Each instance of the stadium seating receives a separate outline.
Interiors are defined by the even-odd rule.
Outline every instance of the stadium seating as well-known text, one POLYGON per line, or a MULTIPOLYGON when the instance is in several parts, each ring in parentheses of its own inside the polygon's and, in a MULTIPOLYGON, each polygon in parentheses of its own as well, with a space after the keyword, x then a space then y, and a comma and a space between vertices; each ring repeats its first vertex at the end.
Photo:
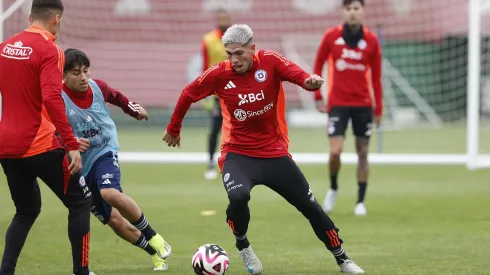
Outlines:
MULTIPOLYGON (((172 106, 183 87, 188 83, 187 70, 191 57, 200 54, 200 43, 202 35, 214 27, 212 13, 206 10, 213 8, 211 0, 130 0, 84 0, 82 1, 65 1, 66 11, 59 42, 63 48, 76 47, 86 51, 91 57, 93 64, 93 77, 103 79, 123 91, 131 98, 146 105, 163 106, 172 106)), ((241 0, 231 1, 227 2, 244 2, 246 11, 232 9, 233 22, 247 23, 254 29, 256 36, 255 40, 259 48, 266 48, 285 53, 281 43, 284 37, 293 34, 307 34, 320 36, 325 29, 340 22, 339 4, 334 5, 324 0, 241 0), (306 5, 307 9, 301 9, 300 5, 306 5)), ((377 0, 372 2, 367 12, 369 26, 374 28, 380 24, 390 27, 384 34, 385 38, 393 39, 428 38, 439 37, 445 32, 457 32, 466 20, 465 16, 454 18, 446 18, 445 13, 449 9, 438 6, 437 1, 415 0, 409 1, 377 0), (423 18, 434 22, 434 27, 428 30, 426 24, 417 24, 417 18, 423 18), (424 14, 416 11, 413 7, 422 5, 431 13, 424 14)), ((5 24, 5 35, 10 35, 23 29, 27 25, 26 15, 19 11, 5 24)), ((314 49, 297 47, 298 53, 310 62, 314 54, 314 49)), ((298 93, 288 84, 288 101, 293 104, 299 103, 298 93)), ((465 8, 466 0, 451 0, 451 11, 459 7, 465 8)))

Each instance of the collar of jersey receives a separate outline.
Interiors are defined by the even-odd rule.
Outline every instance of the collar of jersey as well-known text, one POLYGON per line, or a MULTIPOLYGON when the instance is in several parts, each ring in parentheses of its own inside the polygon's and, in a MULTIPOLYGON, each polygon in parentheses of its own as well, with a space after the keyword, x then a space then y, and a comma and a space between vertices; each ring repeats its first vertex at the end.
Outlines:
POLYGON ((56 36, 55 36, 43 28, 38 26, 32 25, 25 30, 26 32, 37 33, 41 34, 46 40, 56 41, 54 40, 56 40, 56 36))

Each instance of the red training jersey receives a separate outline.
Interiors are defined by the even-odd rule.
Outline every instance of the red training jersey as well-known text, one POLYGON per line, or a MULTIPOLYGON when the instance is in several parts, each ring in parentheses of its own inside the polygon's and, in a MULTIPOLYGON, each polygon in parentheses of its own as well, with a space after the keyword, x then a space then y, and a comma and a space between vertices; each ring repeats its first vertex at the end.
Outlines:
MULTIPOLYGON (((327 90, 328 92, 328 111, 333 106, 371 106, 375 105, 374 112, 376 116, 381 116, 383 111, 383 99, 381 66, 382 62, 381 48, 376 35, 363 26, 364 35, 355 48, 348 46, 343 37, 343 31, 344 25, 340 25, 326 31, 319 46, 314 66, 314 74, 322 75, 324 64, 328 64, 327 90), (371 94, 371 84, 374 91, 374 105, 371 94)), ((320 90, 315 92, 315 100, 322 100, 322 96, 320 90)))
POLYGON ((223 116, 221 156, 219 162, 221 169, 227 152, 232 152, 252 157, 267 158, 274 158, 289 155, 288 149, 289 141, 285 114, 286 110, 285 97, 281 81, 287 81, 307 89, 304 82, 311 75, 307 73, 297 65, 273 51, 261 50, 254 55, 252 67, 247 74, 237 74, 228 60, 211 67, 183 90, 166 131, 173 136, 179 135, 183 119, 191 104, 215 93, 219 97, 223 116))
MULTIPOLYGON (((135 118, 140 114, 140 105, 135 102, 131 102, 119 91, 111 87, 103 80, 93 79, 94 81, 99 87, 104 97, 105 101, 115 106, 119 107, 127 114, 135 118)), ((87 91, 83 93, 79 93, 71 90, 66 84, 63 84, 63 90, 68 96, 74 104, 78 107, 82 109, 89 109, 93 102, 93 94, 92 90, 89 86, 87 91)))
POLYGON ((0 45, 0 91, 2 98, 2 112, 0 120, 0 158, 23 158, 43 153, 60 147, 55 131, 59 133, 68 151, 78 149, 78 143, 75 138, 67 118, 63 100, 61 96, 63 65, 64 67, 64 53, 54 42, 55 36, 43 29, 32 25, 24 31, 8 39, 0 45))

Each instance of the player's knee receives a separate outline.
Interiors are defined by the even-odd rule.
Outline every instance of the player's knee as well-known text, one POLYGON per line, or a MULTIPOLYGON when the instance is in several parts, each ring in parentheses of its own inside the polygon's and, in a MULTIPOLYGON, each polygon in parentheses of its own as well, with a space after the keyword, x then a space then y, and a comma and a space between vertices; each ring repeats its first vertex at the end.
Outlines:
POLYGON ((303 207, 299 207, 298 209, 310 222, 311 223, 323 223, 326 215, 321 206, 315 201, 313 202, 309 202, 304 204, 303 207))
POLYGON ((231 205, 236 206, 247 206, 250 199, 250 192, 244 192, 246 191, 241 192, 237 190, 235 192, 231 192, 228 194, 230 202, 231 205))
POLYGON ((36 220, 39 215, 41 211, 41 206, 39 205, 40 206, 36 206, 28 208, 17 208, 16 211, 15 218, 27 220, 33 222, 36 220))
POLYGON ((332 147, 330 151, 330 156, 334 158, 339 158, 342 152, 342 147, 332 147))
POLYGON ((366 146, 358 146, 356 149, 359 160, 360 161, 367 161, 368 153, 368 147, 366 146))
POLYGON ((358 162, 361 167, 367 166, 368 162, 368 157, 367 152, 365 153, 358 153, 358 162))
POLYGON ((69 218, 74 216, 81 215, 84 213, 90 213, 90 212, 92 208, 92 198, 93 197, 89 196, 83 199, 77 200, 65 200, 64 203, 65 207, 69 210, 69 218))
POLYGON ((343 139, 340 137, 334 137, 330 138, 330 156, 332 157, 339 158, 343 150, 343 139))
POLYGON ((78 204, 78 207, 83 209, 83 211, 90 211, 92 207, 92 196, 87 196, 82 202, 78 204))
POLYGON ((109 205, 113 206, 117 206, 118 202, 119 202, 122 195, 120 191, 116 189, 112 188, 103 188, 105 189, 101 189, 100 192, 102 197, 109 205))

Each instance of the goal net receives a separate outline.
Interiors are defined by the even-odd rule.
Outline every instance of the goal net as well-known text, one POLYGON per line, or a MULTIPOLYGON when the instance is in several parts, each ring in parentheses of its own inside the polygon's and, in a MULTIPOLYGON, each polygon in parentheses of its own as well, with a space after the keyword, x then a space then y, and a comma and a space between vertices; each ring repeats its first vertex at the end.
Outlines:
MULTIPOLYGON (((66 10, 58 43, 64 48, 75 47, 84 50, 92 60, 92 75, 105 80, 125 92, 128 97, 147 106, 172 109, 182 88, 201 72, 200 42, 204 33, 214 29, 213 11, 221 7, 230 11, 234 23, 248 23, 254 30, 257 47, 279 51, 310 72, 318 46, 324 30, 341 23, 341 1, 310 0, 118 0, 65 0, 66 10)), ((455 162, 467 163, 467 143, 468 31, 468 0, 429 1, 425 0, 371 0, 366 3, 366 25, 380 37, 383 51, 383 77, 385 113, 383 127, 375 136, 378 151, 384 155, 397 154, 403 159, 415 159, 414 153, 422 160, 432 159, 435 163, 455 162)), ((291 127, 311 127, 307 131, 318 132, 319 139, 310 142, 326 148, 325 134, 326 116, 315 112, 312 94, 287 84, 288 119, 291 127)), ((490 70, 488 61, 490 22, 485 14, 479 14, 482 23, 481 34, 482 44, 481 69, 478 76, 482 88, 478 87, 478 104, 481 108, 476 121, 479 144, 474 158, 490 151, 485 138, 489 135, 486 125, 490 108, 490 70)), ((28 24, 27 18, 31 0, 27 2, 6 19, 2 27, 4 38, 23 30, 28 24)), ((13 4, 15 0, 4 0, 4 10, 13 4)))

